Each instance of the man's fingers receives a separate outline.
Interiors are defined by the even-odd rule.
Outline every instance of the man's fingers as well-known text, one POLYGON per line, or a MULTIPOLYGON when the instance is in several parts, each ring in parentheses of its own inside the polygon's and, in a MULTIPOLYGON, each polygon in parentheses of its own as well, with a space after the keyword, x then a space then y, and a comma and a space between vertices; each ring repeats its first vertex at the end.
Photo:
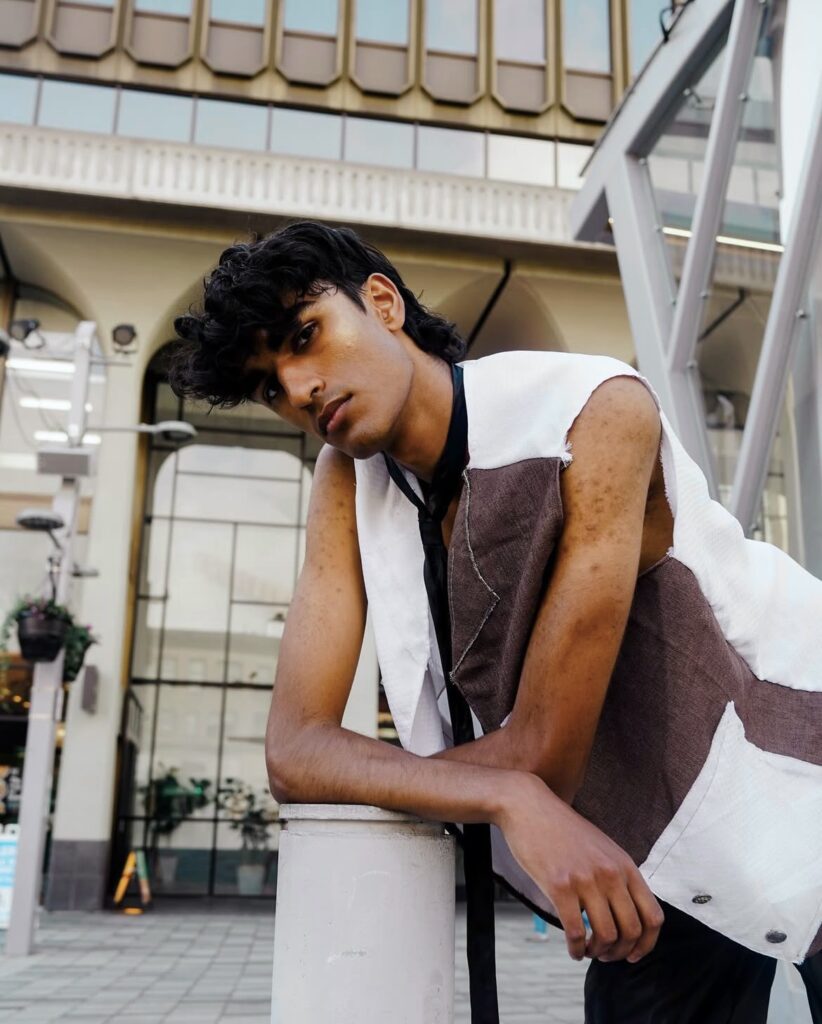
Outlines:
POLYGON ((583 904, 588 917, 592 933, 587 943, 585 953, 588 957, 599 958, 608 953, 619 939, 618 927, 607 899, 600 888, 587 890, 583 895, 583 904))
POLYGON ((657 900, 638 871, 629 881, 628 888, 643 925, 642 935, 627 957, 628 961, 632 963, 636 962, 652 950, 657 941, 661 927, 664 922, 664 914, 657 900))
POLYGON ((625 883, 621 882, 609 895, 611 911, 618 935, 616 942, 599 957, 605 962, 624 959, 632 952, 643 937, 645 930, 634 901, 625 883))
POLYGON ((578 898, 576 894, 569 889, 560 892, 551 893, 551 900, 562 923, 569 955, 576 960, 582 960, 585 954, 586 931, 578 898))

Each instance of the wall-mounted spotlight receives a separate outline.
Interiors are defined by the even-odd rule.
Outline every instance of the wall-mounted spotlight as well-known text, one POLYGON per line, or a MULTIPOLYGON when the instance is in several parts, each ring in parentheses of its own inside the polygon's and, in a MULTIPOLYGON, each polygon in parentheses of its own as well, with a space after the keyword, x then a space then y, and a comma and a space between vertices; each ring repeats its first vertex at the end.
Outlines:
POLYGON ((115 326, 112 330, 112 342, 119 351, 134 350, 129 348, 137 337, 137 332, 133 325, 124 323, 115 326))
POLYGON ((37 349, 45 346, 45 340, 39 332, 40 320, 33 318, 26 318, 12 321, 10 333, 12 338, 22 343, 28 349, 37 349))

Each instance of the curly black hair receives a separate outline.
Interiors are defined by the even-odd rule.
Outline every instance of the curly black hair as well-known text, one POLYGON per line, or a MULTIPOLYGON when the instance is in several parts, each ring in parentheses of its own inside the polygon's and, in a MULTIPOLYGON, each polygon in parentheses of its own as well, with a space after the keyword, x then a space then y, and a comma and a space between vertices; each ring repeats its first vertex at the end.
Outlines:
POLYGON ((394 266, 381 251, 358 236, 353 230, 309 221, 293 222, 266 237, 232 245, 221 254, 218 266, 204 282, 204 302, 201 310, 193 310, 174 319, 174 329, 181 341, 171 349, 169 364, 169 383, 177 396, 205 400, 213 406, 233 407, 249 399, 257 381, 244 370, 248 359, 255 351, 254 331, 266 327, 274 351, 295 325, 298 301, 325 292, 339 290, 365 311, 361 288, 372 273, 382 273, 395 284, 405 303, 404 330, 420 348, 453 363, 465 354, 465 343, 452 323, 425 308, 406 286, 394 266))

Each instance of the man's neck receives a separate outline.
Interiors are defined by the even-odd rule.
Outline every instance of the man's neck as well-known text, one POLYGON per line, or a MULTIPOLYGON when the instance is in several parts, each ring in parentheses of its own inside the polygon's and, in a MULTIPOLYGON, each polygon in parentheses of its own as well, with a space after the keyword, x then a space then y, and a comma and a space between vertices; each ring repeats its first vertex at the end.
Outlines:
POLYGON ((387 453, 422 480, 430 482, 446 442, 453 404, 452 370, 450 365, 440 358, 418 350, 420 358, 415 358, 415 370, 410 390, 391 443, 387 453))

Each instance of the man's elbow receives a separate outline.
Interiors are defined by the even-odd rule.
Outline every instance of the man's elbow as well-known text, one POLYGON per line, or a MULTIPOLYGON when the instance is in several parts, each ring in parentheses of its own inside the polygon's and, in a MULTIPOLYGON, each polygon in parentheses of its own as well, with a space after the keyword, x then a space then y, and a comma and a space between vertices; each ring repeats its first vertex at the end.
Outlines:
POLYGON ((571 806, 584 780, 585 766, 579 764, 578 759, 571 756, 556 745, 531 742, 520 742, 514 744, 517 762, 516 767, 539 777, 555 795, 571 806))
POLYGON ((328 738, 324 725, 305 725, 280 729, 269 729, 266 739, 266 764, 270 791, 278 803, 311 803, 324 799, 322 773, 317 770, 327 759, 321 746, 328 738))
POLYGON ((265 746, 266 765, 270 791, 275 800, 280 804, 298 802, 302 802, 300 780, 302 773, 300 769, 301 752, 298 735, 289 741, 283 736, 269 730, 265 746))

